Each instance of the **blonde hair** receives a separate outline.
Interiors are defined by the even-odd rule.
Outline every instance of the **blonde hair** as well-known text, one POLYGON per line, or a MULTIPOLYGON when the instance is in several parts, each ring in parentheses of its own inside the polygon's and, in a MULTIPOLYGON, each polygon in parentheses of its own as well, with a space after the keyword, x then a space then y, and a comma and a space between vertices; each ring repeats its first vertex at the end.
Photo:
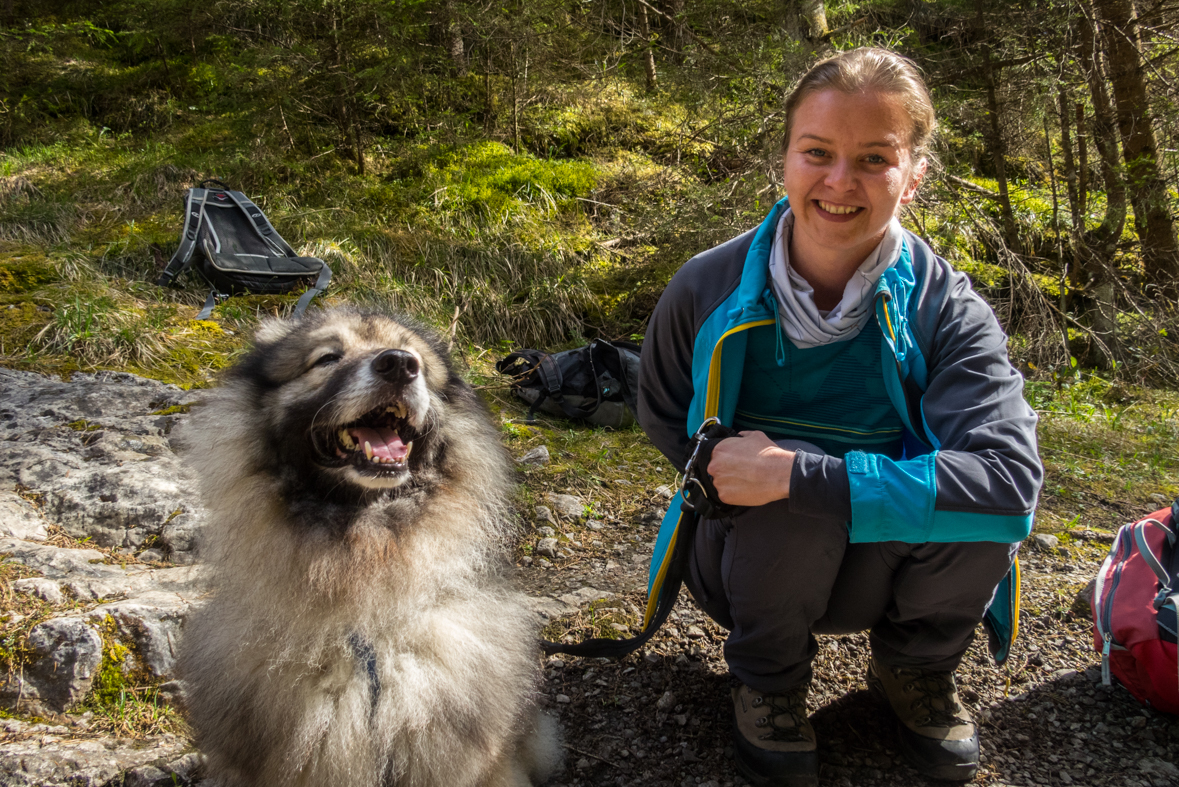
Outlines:
POLYGON ((844 52, 816 63, 798 81, 785 101, 786 124, 782 142, 783 153, 788 149, 795 112, 806 97, 825 90, 833 89, 849 95, 861 92, 881 92, 900 96, 912 125, 909 137, 909 147, 913 162, 932 158, 930 146, 936 127, 936 120, 929 92, 916 65, 908 59, 888 50, 872 47, 863 47, 844 52))

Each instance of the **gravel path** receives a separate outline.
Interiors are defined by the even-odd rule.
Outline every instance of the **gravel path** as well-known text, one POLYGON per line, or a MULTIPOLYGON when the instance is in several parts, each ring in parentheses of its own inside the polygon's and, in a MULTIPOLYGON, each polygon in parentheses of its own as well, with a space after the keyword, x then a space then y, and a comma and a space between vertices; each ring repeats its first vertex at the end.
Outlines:
MULTIPOLYGON (((982 727, 982 765, 975 785, 1082 785, 1120 787, 1179 785, 1179 719, 1141 708, 1124 689, 1100 686, 1100 659, 1091 646, 1091 625, 1085 609, 1073 601, 1096 572, 1111 536, 1090 531, 1068 548, 1054 553, 1024 550, 1021 631, 1008 664, 997 668, 991 661, 981 634, 958 671, 960 691, 982 727)), ((558 715, 566 735, 567 769, 553 782, 560 787, 620 786, 727 787, 747 784, 735 771, 730 743, 729 679, 721 653, 725 633, 702 613, 684 591, 671 619, 643 650, 620 661, 555 656, 546 662, 544 691, 548 707, 558 715)), ((822 785, 898 787, 945 784, 923 778, 904 763, 887 711, 873 699, 866 688, 867 635, 821 637, 810 706, 819 741, 822 785)), ((643 605, 645 564, 624 554, 597 556, 574 549, 571 557, 552 566, 521 568, 521 577, 533 593, 561 594, 580 588, 619 592, 617 605, 632 612, 643 605)))

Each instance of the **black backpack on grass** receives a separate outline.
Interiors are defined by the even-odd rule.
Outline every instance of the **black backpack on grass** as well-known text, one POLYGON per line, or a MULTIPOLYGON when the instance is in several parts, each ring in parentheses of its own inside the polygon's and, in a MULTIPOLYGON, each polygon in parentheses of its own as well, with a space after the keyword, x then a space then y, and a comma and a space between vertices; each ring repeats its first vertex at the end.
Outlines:
POLYGON ((617 428, 628 426, 635 422, 640 346, 632 342, 595 340, 589 344, 575 349, 551 354, 533 349, 518 350, 506 356, 496 364, 497 371, 512 378, 512 391, 530 405, 526 421, 534 421, 537 410, 553 415, 584 420, 596 425, 617 428))
POLYGON ((184 227, 181 234, 180 245, 156 283, 160 286, 168 286, 190 266, 209 283, 211 290, 204 307, 195 319, 207 319, 216 304, 231 295, 243 293, 274 294, 287 293, 306 283, 311 285, 295 305, 294 317, 301 316, 312 298, 326 288, 332 276, 329 266, 319 258, 298 256, 292 248, 276 231, 260 208, 241 192, 231 190, 219 180, 206 180, 187 191, 184 227))

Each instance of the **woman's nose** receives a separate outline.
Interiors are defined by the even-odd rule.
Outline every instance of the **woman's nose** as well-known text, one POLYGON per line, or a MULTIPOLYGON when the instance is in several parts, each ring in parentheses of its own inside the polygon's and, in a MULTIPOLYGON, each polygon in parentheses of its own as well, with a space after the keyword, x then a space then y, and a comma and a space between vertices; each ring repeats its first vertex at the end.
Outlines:
POLYGON ((836 159, 827 170, 825 181, 826 185, 834 189, 841 190, 849 190, 855 186, 855 173, 851 162, 844 159, 836 159))

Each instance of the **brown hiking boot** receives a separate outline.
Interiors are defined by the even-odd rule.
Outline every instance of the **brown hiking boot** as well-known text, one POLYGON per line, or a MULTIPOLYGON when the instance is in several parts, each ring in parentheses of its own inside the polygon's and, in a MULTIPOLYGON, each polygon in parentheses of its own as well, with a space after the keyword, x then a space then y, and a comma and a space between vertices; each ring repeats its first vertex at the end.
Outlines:
POLYGON ((976 725, 959 699, 952 671, 938 671, 915 668, 889 667, 878 663, 874 656, 869 663, 868 682, 873 693, 887 701, 898 720, 898 731, 902 751, 913 767, 924 775, 946 780, 967 781, 974 777, 979 765, 979 742, 976 725))
POLYGON ((762 693, 740 683, 732 689, 734 710, 733 733, 737 766, 742 775, 756 787, 818 787, 818 764, 815 732, 807 717, 806 702, 809 686, 805 684, 778 694, 762 693))

